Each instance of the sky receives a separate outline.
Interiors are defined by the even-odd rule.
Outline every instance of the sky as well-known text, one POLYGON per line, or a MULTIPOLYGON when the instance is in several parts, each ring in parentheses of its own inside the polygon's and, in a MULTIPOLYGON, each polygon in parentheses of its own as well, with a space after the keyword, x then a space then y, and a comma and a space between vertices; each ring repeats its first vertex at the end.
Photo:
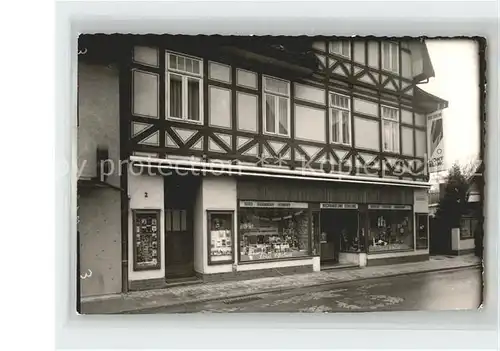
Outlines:
POLYGON ((434 95, 441 97, 449 102, 449 107, 443 111, 444 137, 444 162, 448 169, 456 162, 464 165, 478 159, 480 142, 479 135, 479 66, 478 45, 473 40, 427 40, 427 45, 436 76, 430 79, 429 83, 418 85, 424 90, 434 95))

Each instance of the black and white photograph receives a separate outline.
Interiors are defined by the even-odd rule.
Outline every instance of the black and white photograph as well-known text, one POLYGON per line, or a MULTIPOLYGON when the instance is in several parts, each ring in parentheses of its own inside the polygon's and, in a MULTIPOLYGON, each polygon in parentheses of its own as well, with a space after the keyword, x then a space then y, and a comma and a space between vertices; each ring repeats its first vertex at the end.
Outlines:
POLYGON ((376 37, 372 36, 253 36, 83 33, 78 37, 76 154, 78 170, 77 195, 77 307, 79 314, 260 313, 276 312, 307 313, 479 310, 483 302, 483 258, 485 230, 483 210, 485 161, 483 128, 486 40, 479 38, 376 37))

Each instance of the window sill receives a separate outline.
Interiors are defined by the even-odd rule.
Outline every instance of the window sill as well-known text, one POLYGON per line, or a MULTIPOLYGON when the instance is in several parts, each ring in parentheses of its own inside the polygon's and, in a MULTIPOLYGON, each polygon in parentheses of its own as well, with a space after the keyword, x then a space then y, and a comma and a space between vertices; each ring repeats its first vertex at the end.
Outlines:
POLYGON ((187 123, 197 125, 203 125, 203 120, 197 121, 188 119, 180 118, 170 117, 165 118, 170 121, 178 122, 183 123, 187 123))
POLYGON ((242 261, 238 260, 238 265, 247 265, 252 264, 267 263, 278 262, 287 261, 291 261, 302 260, 311 259, 315 257, 318 257, 318 255, 307 255, 307 256, 287 257, 283 258, 267 259, 263 259, 248 261, 242 261))
POLYGON ((264 131, 263 134, 267 136, 277 137, 284 138, 290 138, 290 134, 281 134, 268 132, 264 131))
POLYGON ((393 250, 389 250, 373 252, 368 252, 368 255, 375 255, 389 253, 394 253, 409 252, 413 252, 416 250, 412 249, 401 249, 399 250, 395 249, 393 250))

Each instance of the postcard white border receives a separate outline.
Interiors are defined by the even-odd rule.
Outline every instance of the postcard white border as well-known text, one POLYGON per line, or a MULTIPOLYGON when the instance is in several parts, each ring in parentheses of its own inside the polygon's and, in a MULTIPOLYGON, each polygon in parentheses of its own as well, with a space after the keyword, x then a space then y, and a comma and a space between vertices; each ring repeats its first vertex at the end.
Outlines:
MULTIPOLYGON (((264 9, 252 2, 198 2, 194 8, 192 2, 142 2, 119 6, 110 2, 70 2, 57 4, 56 57, 57 66, 56 85, 56 165, 71 165, 72 173, 61 174, 56 185, 56 346, 60 348, 185 348, 258 348, 375 348, 485 348, 496 349, 498 327, 498 236, 500 219, 498 201, 499 157, 498 101, 498 34, 495 30, 496 2, 366 2, 361 5, 358 1, 340 2, 268 2, 264 9), (76 222, 76 163, 72 160, 76 155, 76 82, 77 36, 78 32, 101 32, 195 34, 315 35, 334 33, 338 35, 412 35, 445 36, 476 35, 488 37, 488 82, 487 91, 488 119, 485 216, 487 220, 486 233, 485 308, 481 311, 457 311, 418 313, 391 313, 306 315, 302 314, 270 315, 203 315, 77 316, 75 310, 75 259, 76 227, 70 224, 76 222), (225 331, 223 338, 215 338, 212 327, 225 331), (248 341, 258 336, 259 344, 252 345, 248 341), (367 13, 374 17, 374 21, 363 18, 367 13)), ((49 88, 36 91, 51 100, 49 88)), ((45 289, 44 284, 32 286, 35 298, 37 289, 45 289)), ((31 146, 44 141, 43 134, 40 141, 30 140, 31 146)), ((42 235, 46 232, 42 229, 35 234, 42 235)))

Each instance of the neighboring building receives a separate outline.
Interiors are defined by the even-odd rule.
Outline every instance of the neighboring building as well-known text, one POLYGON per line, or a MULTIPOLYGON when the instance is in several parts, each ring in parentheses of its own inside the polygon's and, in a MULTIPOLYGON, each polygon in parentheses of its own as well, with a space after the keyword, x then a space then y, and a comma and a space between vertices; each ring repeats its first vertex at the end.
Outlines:
POLYGON ((447 102, 421 90, 416 84, 435 75, 423 42, 359 40, 333 42, 325 38, 268 38, 88 35, 81 37, 78 69, 79 93, 78 161, 82 176, 79 185, 80 271, 92 270, 92 277, 81 281, 82 296, 86 296, 162 287, 194 278, 205 281, 318 271, 334 264, 363 266, 428 259, 428 178, 426 162, 426 115, 447 107, 447 102), (99 168, 99 160, 109 159, 106 170, 99 168), (106 179, 99 179, 99 174, 112 174, 106 179))
MULTIPOLYGON (((436 240, 431 240, 431 245, 435 245, 430 249, 438 253, 459 255, 464 254, 477 253, 476 246, 482 246, 482 229, 483 223, 482 200, 481 196, 483 184, 483 164, 481 164, 470 178, 470 184, 466 212, 462 217, 460 223, 460 228, 454 229, 448 234, 449 238, 436 240)), ((440 183, 438 191, 434 191, 429 194, 429 216, 434 217, 437 211, 440 200, 444 194, 445 183, 440 183)), ((430 235, 443 236, 436 225, 436 230, 431 230, 430 235)))

